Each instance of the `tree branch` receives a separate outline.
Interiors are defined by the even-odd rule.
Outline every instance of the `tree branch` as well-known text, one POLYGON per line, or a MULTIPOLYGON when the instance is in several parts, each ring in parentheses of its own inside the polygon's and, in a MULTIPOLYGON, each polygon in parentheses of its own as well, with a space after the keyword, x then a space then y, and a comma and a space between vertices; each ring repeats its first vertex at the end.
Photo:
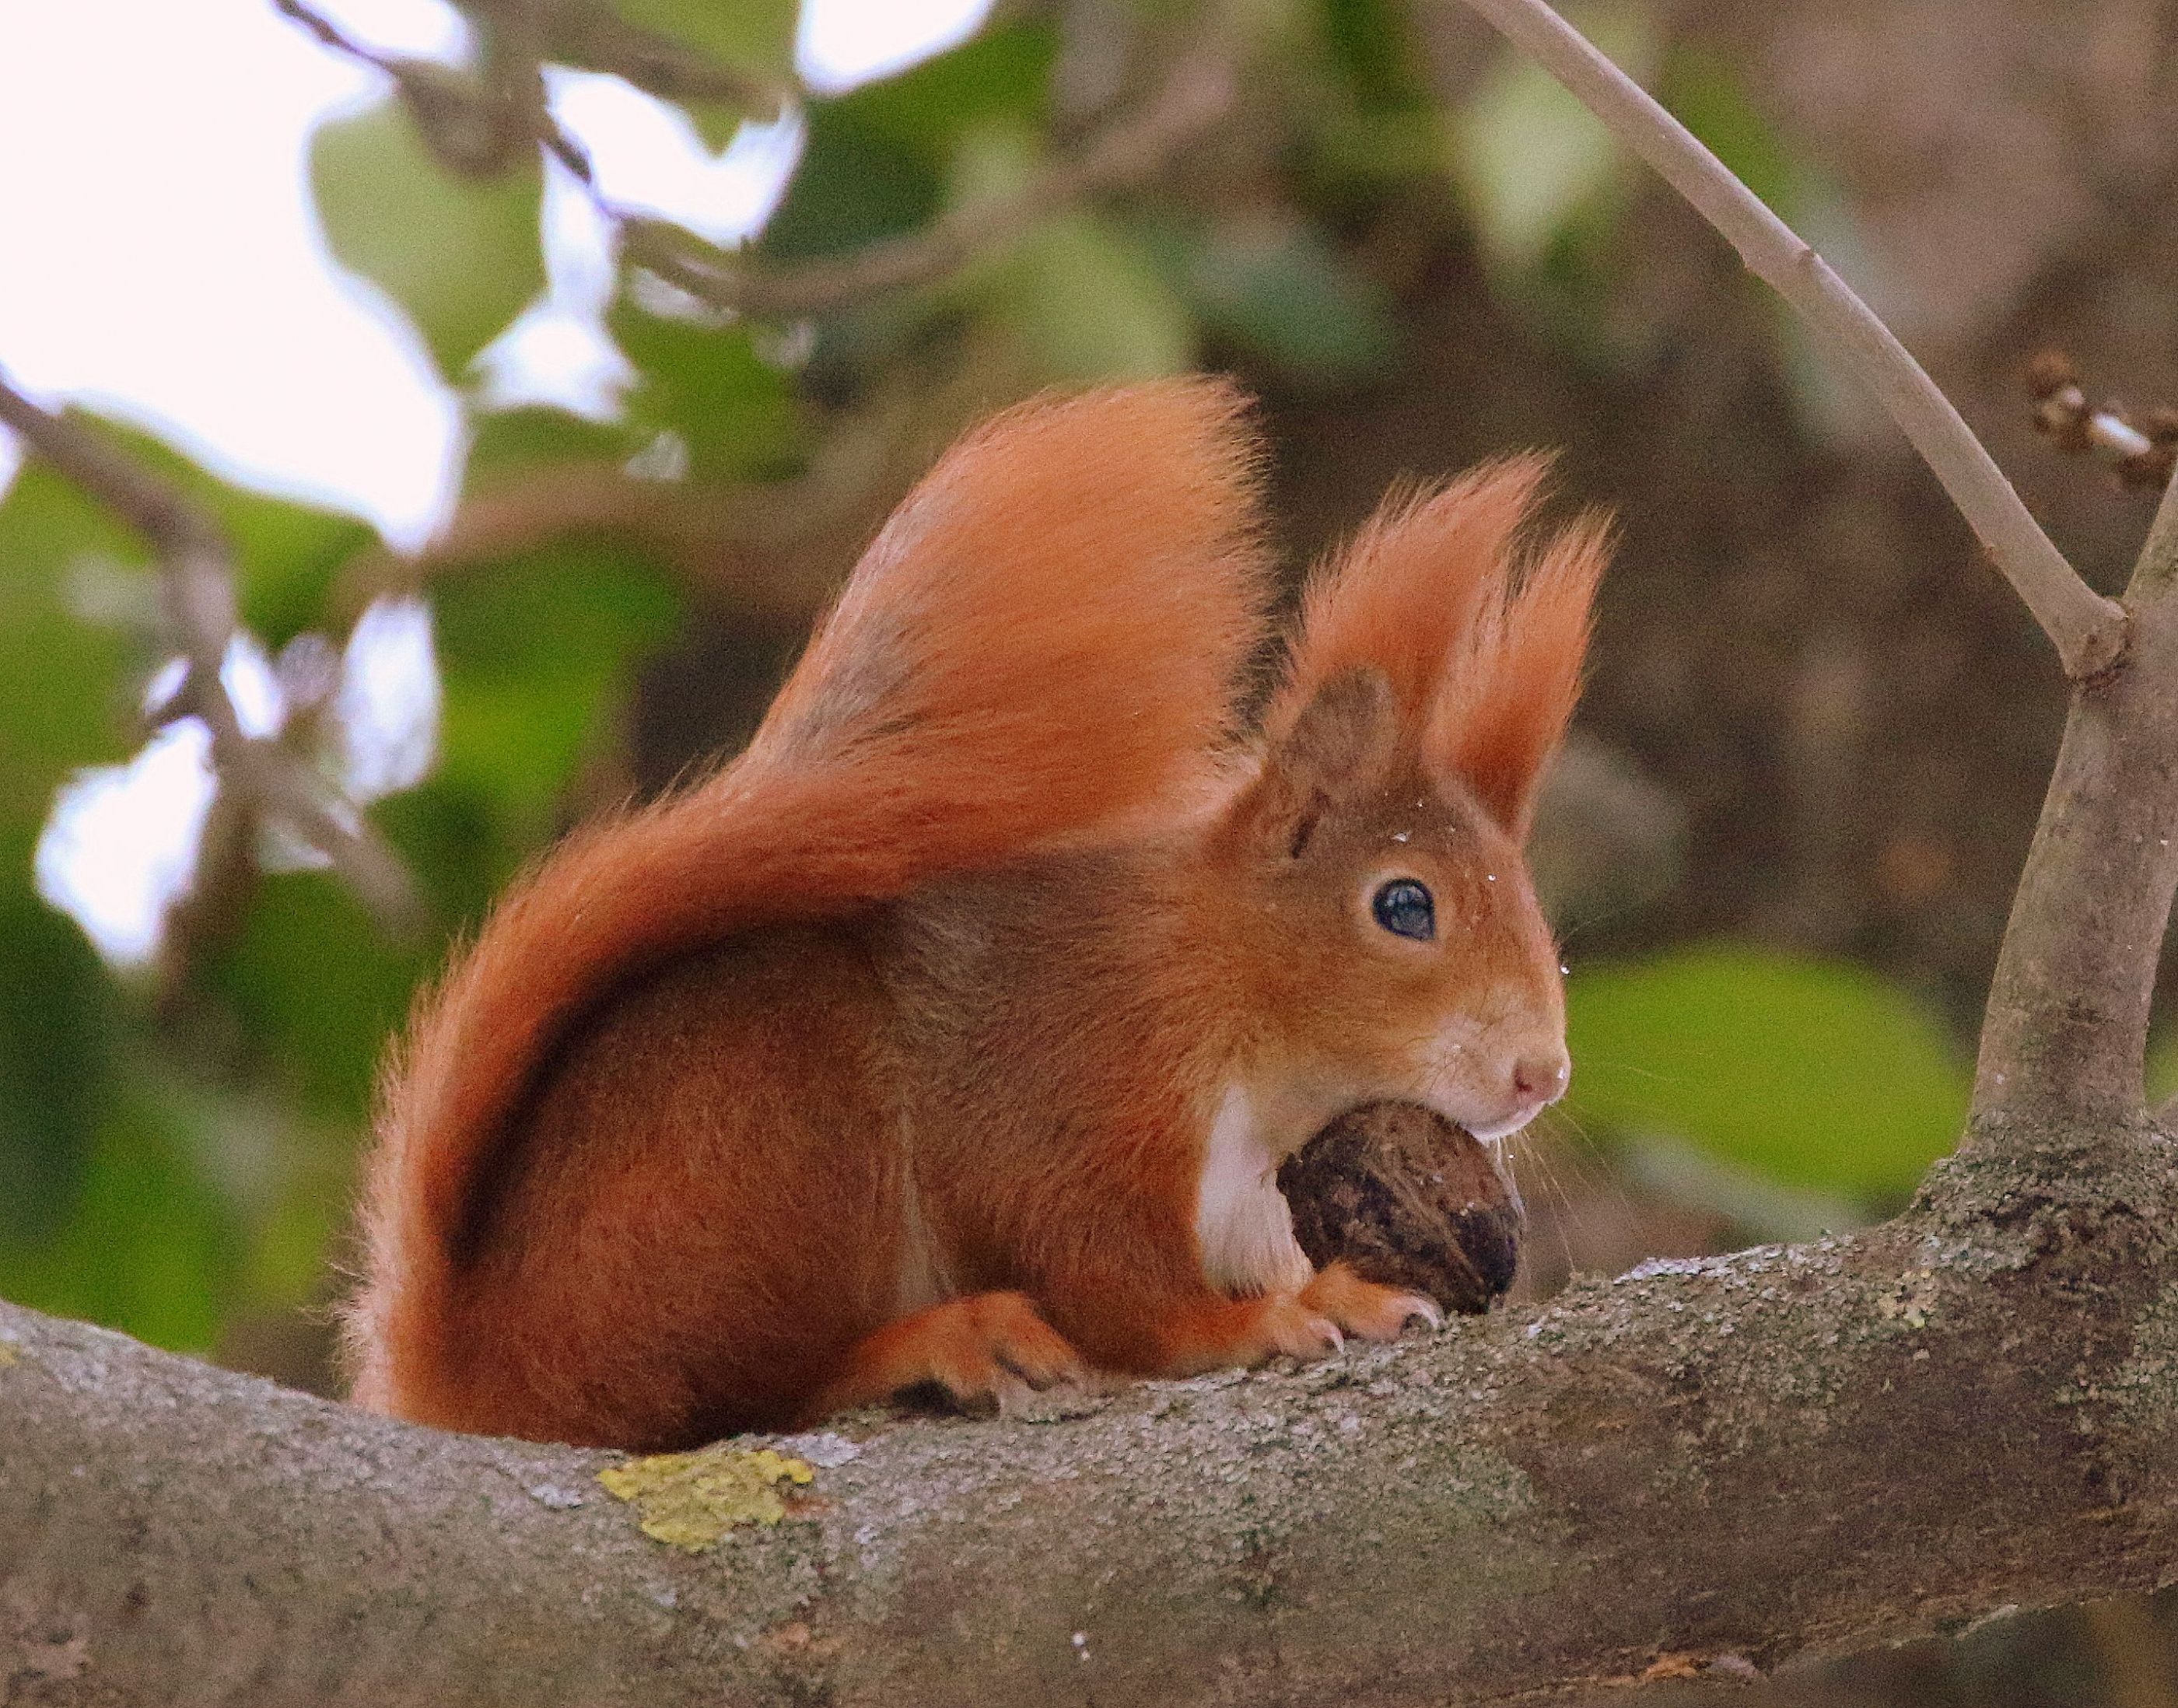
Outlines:
POLYGON ((557 539, 602 536, 634 544, 654 554, 701 601, 761 623, 805 627, 837 593, 841 578, 879 522, 923 470, 933 448, 977 413, 983 402, 910 375, 877 386, 862 406, 829 419, 804 469, 789 481, 713 484, 694 479, 663 481, 630 476, 624 463, 602 458, 560 463, 489 480, 463 500, 446 528, 414 554, 396 554, 374 544, 342 567, 331 596, 334 608, 351 618, 381 596, 410 591, 437 578, 517 556, 557 539))
MULTIPOLYGON (((368 545, 342 567, 332 597, 338 610, 354 614, 388 592, 415 588, 448 575, 507 560, 559 539, 606 537, 646 548, 661 557, 693 594, 761 622, 806 626, 837 590, 840 562, 851 558, 856 538, 826 530, 835 517, 804 512, 788 525, 780 517, 791 498, 756 490, 712 489, 639 479, 610 461, 581 461, 549 465, 516 479, 490 484, 467 497, 440 534, 413 553, 397 553, 380 545, 368 545), (822 559, 809 549, 813 534, 835 549, 822 559)), ((796 486, 791 495, 807 501, 811 495, 796 486)))
POLYGON ((2178 581, 2178 471, 2175 471, 2164 490, 2126 593, 2127 602, 2137 605, 2168 598, 2173 583, 2178 581))
MULTIPOLYGON (((556 61, 618 76, 667 101, 721 102, 742 109, 759 120, 774 120, 793 93, 789 89, 720 62, 669 36, 627 23, 610 4, 577 0, 551 8, 546 30, 547 55, 556 61)), ((488 16, 496 8, 481 0, 468 0, 464 8, 488 16)))
POLYGON ((948 274, 977 255, 997 249, 1076 202, 1133 185, 1149 178, 1229 112, 1237 95, 1237 74, 1218 30, 1207 27, 1174 61, 1156 91, 1139 107, 1109 121, 1075 157, 1051 166, 1010 196, 955 206, 923 229, 875 244, 851 255, 785 266, 752 262, 709 245, 679 227, 605 208, 621 227, 627 258, 716 309, 763 317, 822 314, 892 291, 928 283, 948 274))
POLYGON ((488 36, 479 72, 473 73, 428 60, 379 52, 356 40, 304 0, 271 0, 274 9, 310 35, 321 47, 391 78, 431 154, 447 169, 461 177, 482 178, 496 175, 530 156, 545 107, 536 60, 513 51, 534 34, 528 8, 519 8, 488 36))
POLYGON ((244 730, 221 676, 237 622, 233 556, 213 518, 78 418, 48 412, 0 377, 0 420, 19 435, 26 449, 121 517, 151 546, 158 559, 163 617, 171 643, 187 662, 188 676, 174 705, 202 719, 212 735, 214 765, 236 796, 317 848, 391 929, 411 930, 420 914, 413 884, 398 857, 353 806, 274 741, 252 737, 244 730))
POLYGON ((2016 1143, 2006 1132, 2030 1133, 2053 1125, 2099 1128, 2143 1120, 2143 1063, 2161 950, 2178 884, 2178 480, 2166 489, 2126 595, 2131 641, 2123 666, 2076 686, 2066 731, 1995 969, 1978 1058, 1975 1094, 1978 1143, 2016 1143))
POLYGON ((107 1333, 0 1308, 0 1678, 14 1642, 80 1658, 39 1702, 582 1705, 807 1704, 892 1708, 988 1702, 1409 1705, 1503 1701, 1641 1673, 1666 1653, 1735 1671, 1951 1628, 1993 1611, 2157 1586, 2178 1576, 2178 1261, 2168 1240, 2171 1147, 2164 1142, 2085 1192, 1978 1201, 1972 1174, 1904 1222, 1850 1240, 1667 1264, 1389 1349, 1354 1349, 1303 1371, 1141 1385, 1048 1421, 849 1422, 858 1445, 746 1438, 715 1452, 780 1446, 820 1461, 777 1528, 736 1528, 700 1557, 652 1541, 595 1477, 611 1455, 435 1434, 150 1352, 107 1333))
POLYGON ((1464 0, 1469 5, 1540 63, 1597 117, 1617 139, 1664 177, 1737 251, 1748 269, 1775 289, 1876 393, 2055 645, 2068 676, 2080 681, 2109 667, 2125 651, 2126 629, 2123 609, 2094 592, 2075 572, 2033 519, 2002 472, 1949 401, 1907 349, 1819 255, 1771 211, 1697 139, 1542 0, 1464 0))

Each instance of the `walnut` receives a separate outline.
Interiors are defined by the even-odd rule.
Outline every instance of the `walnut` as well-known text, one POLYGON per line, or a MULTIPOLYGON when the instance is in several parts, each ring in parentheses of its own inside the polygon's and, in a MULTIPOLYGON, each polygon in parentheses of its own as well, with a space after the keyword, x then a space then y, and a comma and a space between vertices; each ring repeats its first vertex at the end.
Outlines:
POLYGON ((1382 1101, 1353 1109, 1327 1125, 1278 1169, 1278 1184, 1291 1207, 1296 1237, 1307 1256, 1320 1267, 1342 1257, 1365 1279, 1428 1295, 1448 1311, 1480 1313, 1508 1290, 1516 1269, 1523 1218, 1519 1204, 1490 1149, 1463 1129, 1420 1105, 1382 1101))

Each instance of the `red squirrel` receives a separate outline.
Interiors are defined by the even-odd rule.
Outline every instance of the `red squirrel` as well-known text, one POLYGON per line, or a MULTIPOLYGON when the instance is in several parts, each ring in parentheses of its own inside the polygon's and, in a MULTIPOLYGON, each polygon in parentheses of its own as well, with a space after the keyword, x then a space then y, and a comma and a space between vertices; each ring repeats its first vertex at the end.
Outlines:
POLYGON ((988 421, 948 452, 878 534, 742 756, 685 793, 577 831, 508 895, 414 1019, 386 1074, 366 1196, 367 1277, 347 1319, 360 1404, 436 1426, 648 1450, 802 1423, 921 1386, 980 1405, 1100 1372, 1177 1375, 1394 1337, 1433 1305, 1304 1256, 1273 1179, 1278 1164, 1342 1109, 1376 1098, 1417 1099, 1486 1139, 1519 1129, 1567 1085, 1560 966, 1522 857, 1539 780, 1573 711, 1607 528, 1593 515, 1549 533, 1528 525, 1542 462, 1513 458, 1387 506, 1311 583, 1277 686, 1251 734, 1240 723, 1272 590, 1256 517, 1258 452, 1234 390, 1194 378, 1029 402, 988 421))

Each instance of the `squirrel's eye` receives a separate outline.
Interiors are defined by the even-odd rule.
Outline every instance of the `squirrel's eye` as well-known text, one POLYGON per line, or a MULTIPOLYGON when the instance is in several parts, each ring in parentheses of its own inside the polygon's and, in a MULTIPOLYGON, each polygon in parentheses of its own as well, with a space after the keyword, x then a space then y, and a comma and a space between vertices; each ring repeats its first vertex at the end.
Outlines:
POLYGON ((1371 907, 1376 922, 1385 929, 1395 934, 1418 940, 1429 940, 1436 935, 1434 905, 1431 892, 1424 884, 1409 878, 1388 880, 1376 891, 1371 907))

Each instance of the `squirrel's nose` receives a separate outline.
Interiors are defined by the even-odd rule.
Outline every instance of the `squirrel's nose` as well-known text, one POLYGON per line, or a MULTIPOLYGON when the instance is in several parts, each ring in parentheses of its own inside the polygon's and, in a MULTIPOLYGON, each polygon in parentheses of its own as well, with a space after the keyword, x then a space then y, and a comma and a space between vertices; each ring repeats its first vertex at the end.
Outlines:
POLYGON ((1562 1049, 1555 1052, 1523 1056, 1515 1061, 1511 1076, 1515 1093, 1519 1098, 1545 1103, 1555 1102, 1562 1095, 1569 1081, 1570 1062, 1562 1049))

